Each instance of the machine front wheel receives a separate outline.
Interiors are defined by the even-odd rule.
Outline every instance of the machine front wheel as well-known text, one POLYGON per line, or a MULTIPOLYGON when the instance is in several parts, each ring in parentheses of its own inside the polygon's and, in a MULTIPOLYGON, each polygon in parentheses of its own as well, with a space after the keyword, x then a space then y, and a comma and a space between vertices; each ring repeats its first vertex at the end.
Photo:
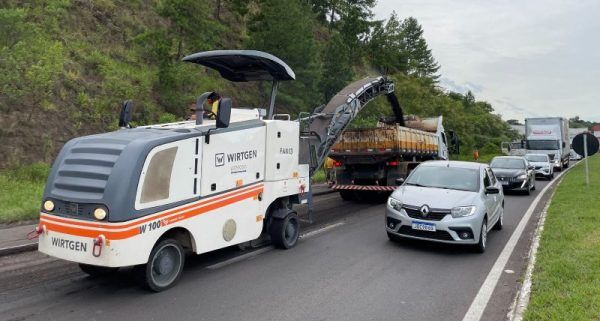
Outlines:
POLYGON ((298 240, 300 227, 298 218, 296 212, 290 212, 286 217, 282 219, 278 218, 273 218, 270 229, 270 233, 271 239, 273 243, 277 248, 284 249, 289 249, 295 246, 298 240))
POLYGON ((150 255, 148 262, 145 267, 145 285, 151 290, 155 292, 159 292, 174 286, 181 276, 183 269, 185 258, 184 250, 180 243, 174 239, 166 239, 159 242, 153 249, 150 255))

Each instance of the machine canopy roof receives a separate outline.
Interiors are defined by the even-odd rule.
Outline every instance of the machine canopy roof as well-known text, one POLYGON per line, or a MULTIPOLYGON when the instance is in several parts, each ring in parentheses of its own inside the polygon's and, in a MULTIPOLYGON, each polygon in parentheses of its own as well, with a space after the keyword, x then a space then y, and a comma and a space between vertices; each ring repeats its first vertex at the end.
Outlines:
POLYGON ((216 50, 197 53, 184 57, 183 61, 195 63, 217 70, 223 78, 235 82, 241 82, 267 80, 273 80, 282 81, 295 79, 295 74, 291 68, 284 62, 280 59, 270 54, 264 52, 253 50, 216 50))

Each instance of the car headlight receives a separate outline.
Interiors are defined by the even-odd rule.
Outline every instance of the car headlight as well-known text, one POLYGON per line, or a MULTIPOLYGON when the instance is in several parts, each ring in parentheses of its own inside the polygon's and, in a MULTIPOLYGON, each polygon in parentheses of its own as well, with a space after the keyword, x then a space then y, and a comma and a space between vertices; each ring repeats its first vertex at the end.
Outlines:
POLYGON ((96 208, 93 213, 95 218, 98 220, 102 220, 106 218, 107 214, 107 211, 103 208, 96 208))
POLYGON ((560 165, 560 160, 558 159, 557 158, 554 162, 555 165, 560 165))
POLYGON ((389 197, 388 201, 388 205, 394 209, 398 211, 400 211, 402 207, 402 202, 392 197, 389 197))
POLYGON ((522 174, 518 176, 517 175, 516 179, 523 180, 524 180, 528 177, 527 176, 526 174, 522 174))
POLYGON ((455 207, 451 209, 451 214, 453 218, 465 217, 470 216, 475 214, 476 210, 476 206, 463 206, 459 207, 455 207))

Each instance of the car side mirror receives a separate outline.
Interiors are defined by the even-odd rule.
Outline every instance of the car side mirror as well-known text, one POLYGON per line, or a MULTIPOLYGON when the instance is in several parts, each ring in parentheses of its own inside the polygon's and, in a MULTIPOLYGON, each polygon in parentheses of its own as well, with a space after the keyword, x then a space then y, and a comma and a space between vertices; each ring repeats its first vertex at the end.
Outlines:
POLYGON ((225 128, 229 127, 230 121, 231 112, 232 104, 230 98, 222 98, 219 102, 216 118, 216 128, 209 129, 205 136, 205 143, 210 145, 210 135, 213 130, 221 128, 225 128))
POLYGON ((119 124, 118 124, 120 128, 131 128, 130 123, 132 119, 133 105, 133 101, 129 100, 127 100, 123 102, 119 118, 119 124))
POLYGON ((231 111, 232 107, 232 103, 230 98, 223 98, 219 101, 219 105, 216 117, 216 127, 219 128, 225 128, 229 127, 230 121, 231 111))
POLYGON ((500 192, 498 188, 491 186, 489 186, 485 188, 485 193, 488 194, 499 194, 499 192, 500 192))
POLYGON ((396 185, 402 185, 404 183, 405 179, 406 178, 396 178, 395 183, 396 181, 396 185))

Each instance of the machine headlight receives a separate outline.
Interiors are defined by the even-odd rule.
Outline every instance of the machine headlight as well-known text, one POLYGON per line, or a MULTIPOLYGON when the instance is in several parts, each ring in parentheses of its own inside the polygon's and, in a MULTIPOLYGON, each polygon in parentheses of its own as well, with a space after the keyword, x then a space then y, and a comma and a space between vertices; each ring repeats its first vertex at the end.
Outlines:
POLYGON ((49 212, 53 211, 55 207, 55 204, 50 200, 46 200, 43 204, 44 211, 45 210, 49 212))
POLYGON ((388 201, 388 205, 394 209, 398 211, 400 211, 402 207, 402 202, 392 197, 389 197, 388 201))
POLYGON ((526 174, 522 174, 518 176, 517 175, 516 179, 520 180, 524 180, 528 177, 527 176, 526 174))
POLYGON ((107 214, 107 212, 105 209, 101 208, 96 208, 93 213, 95 218, 98 220, 102 220, 106 218, 107 214))
POLYGON ((465 217, 470 216, 475 214, 476 210, 476 206, 463 206, 459 207, 455 207, 451 209, 451 214, 453 218, 465 217))

